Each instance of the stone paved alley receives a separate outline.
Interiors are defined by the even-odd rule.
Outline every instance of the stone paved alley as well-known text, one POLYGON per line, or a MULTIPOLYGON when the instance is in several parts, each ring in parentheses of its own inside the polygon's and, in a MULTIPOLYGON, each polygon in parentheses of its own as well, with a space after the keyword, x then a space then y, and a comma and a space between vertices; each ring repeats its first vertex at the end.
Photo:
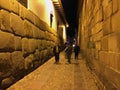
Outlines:
POLYGON ((97 81, 94 76, 91 72, 87 66, 85 60, 81 57, 83 56, 79 55, 79 60, 75 61, 73 55, 72 56, 72 60, 71 58, 72 63, 71 64, 67 63, 67 59, 65 59, 64 55, 63 51, 60 55, 60 63, 58 64, 54 64, 54 57, 49 60, 41 66, 31 73, 23 78, 13 85, 6 90, 98 90, 98 85, 96 83, 97 81))

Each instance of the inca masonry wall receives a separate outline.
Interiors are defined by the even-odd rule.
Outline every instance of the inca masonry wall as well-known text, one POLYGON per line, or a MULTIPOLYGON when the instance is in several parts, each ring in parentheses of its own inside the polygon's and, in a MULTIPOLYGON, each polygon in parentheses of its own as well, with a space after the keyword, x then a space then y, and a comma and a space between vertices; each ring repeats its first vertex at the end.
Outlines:
POLYGON ((41 20, 33 13, 31 11, 27 9, 15 0, 0 0, 0 88, 3 89, 7 88, 9 86, 14 83, 36 68, 42 64, 46 61, 53 56, 53 51, 52 53, 53 48, 58 40, 58 38, 57 33, 46 24, 46 23, 41 20))

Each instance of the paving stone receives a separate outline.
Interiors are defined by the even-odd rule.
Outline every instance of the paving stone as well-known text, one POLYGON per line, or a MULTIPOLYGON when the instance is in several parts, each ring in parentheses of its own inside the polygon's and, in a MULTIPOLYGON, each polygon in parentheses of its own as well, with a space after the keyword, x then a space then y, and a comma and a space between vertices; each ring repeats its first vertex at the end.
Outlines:
POLYGON ((64 53, 63 51, 60 55, 60 63, 56 64, 53 62, 55 62, 54 57, 49 60, 44 64, 28 75, 24 77, 24 78, 20 80, 16 83, 7 89, 8 90, 98 90, 98 87, 97 87, 93 76, 91 72, 87 66, 85 61, 80 55, 78 60, 76 61, 72 54, 71 62, 73 63, 69 64, 67 61, 67 59, 65 59, 64 53))

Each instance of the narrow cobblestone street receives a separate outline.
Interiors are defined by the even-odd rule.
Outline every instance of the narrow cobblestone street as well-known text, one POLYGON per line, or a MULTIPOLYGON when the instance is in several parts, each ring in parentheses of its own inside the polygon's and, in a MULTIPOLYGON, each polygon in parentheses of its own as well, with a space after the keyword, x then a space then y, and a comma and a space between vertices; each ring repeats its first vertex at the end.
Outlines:
POLYGON ((16 83, 7 89, 8 90, 98 90, 98 88, 95 82, 95 80, 92 74, 86 65, 85 60, 83 59, 81 55, 79 55, 79 60, 76 61, 74 58, 74 57, 72 54, 71 64, 68 63, 64 56, 64 52, 63 51, 60 55, 60 63, 58 64, 54 64, 54 57, 49 60, 44 64, 28 75, 24 77, 24 78, 20 80, 16 83))

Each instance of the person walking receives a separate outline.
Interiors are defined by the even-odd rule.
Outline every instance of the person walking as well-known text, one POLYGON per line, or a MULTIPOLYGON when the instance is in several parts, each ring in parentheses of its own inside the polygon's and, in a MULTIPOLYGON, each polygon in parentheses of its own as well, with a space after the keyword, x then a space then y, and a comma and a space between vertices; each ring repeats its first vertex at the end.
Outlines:
POLYGON ((80 48, 77 44, 74 48, 75 59, 78 60, 78 56, 80 49, 80 48))
POLYGON ((68 62, 69 63, 71 63, 71 59, 72 51, 72 46, 70 45, 68 45, 67 49, 65 51, 67 56, 68 62))
POLYGON ((55 63, 59 63, 59 58, 60 50, 59 46, 60 45, 56 46, 53 48, 53 52, 55 57, 55 63))

